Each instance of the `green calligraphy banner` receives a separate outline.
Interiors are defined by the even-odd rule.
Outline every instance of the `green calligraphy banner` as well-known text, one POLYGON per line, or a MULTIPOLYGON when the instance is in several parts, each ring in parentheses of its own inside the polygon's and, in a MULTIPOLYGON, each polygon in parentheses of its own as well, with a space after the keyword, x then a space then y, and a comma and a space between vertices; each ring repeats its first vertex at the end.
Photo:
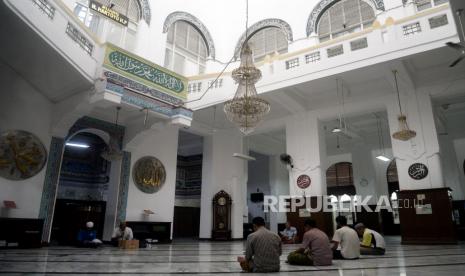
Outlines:
POLYGON ((127 52, 111 44, 107 43, 104 63, 104 67, 134 80, 139 81, 148 86, 181 99, 186 100, 187 96, 187 80, 186 78, 155 64, 127 52))

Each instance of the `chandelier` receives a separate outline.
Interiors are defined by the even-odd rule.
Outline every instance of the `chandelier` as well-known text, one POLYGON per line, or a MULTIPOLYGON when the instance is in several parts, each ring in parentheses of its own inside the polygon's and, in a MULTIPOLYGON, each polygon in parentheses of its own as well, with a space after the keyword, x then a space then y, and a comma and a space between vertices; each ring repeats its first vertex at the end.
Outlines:
POLYGON ((252 53, 247 41, 248 37, 248 2, 247 0, 246 15, 246 32, 245 41, 241 50, 240 56, 241 62, 239 67, 232 71, 232 77, 238 85, 234 98, 225 102, 224 107, 224 111, 227 117, 232 123, 236 124, 241 132, 246 135, 250 134, 261 121, 264 116, 270 112, 270 104, 263 99, 259 98, 254 84, 259 81, 262 75, 260 70, 256 68, 253 62, 252 53))
POLYGON ((395 80, 397 94, 400 113, 398 117, 399 125, 399 130, 391 135, 395 139, 403 141, 407 141, 415 137, 416 136, 416 132, 410 129, 409 129, 406 116, 403 114, 400 100, 400 96, 397 79, 397 71, 394 70, 393 72, 395 80))

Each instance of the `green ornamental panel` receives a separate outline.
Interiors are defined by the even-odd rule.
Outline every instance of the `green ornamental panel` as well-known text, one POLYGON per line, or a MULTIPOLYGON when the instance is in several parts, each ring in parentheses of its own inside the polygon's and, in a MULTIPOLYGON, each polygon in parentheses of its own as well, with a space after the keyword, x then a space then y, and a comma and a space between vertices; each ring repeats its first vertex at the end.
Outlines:
POLYGON ((142 83, 150 87, 186 101, 187 98, 187 78, 177 74, 169 70, 130 53, 111 44, 107 44, 106 49, 104 63, 104 67, 110 70, 142 83))

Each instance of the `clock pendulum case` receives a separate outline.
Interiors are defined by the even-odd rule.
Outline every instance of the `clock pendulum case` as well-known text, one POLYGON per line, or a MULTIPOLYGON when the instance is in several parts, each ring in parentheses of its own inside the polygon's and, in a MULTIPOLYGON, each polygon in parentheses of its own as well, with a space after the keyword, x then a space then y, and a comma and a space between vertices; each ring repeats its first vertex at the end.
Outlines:
POLYGON ((231 210, 232 200, 229 194, 222 190, 217 193, 214 197, 212 201, 213 219, 212 240, 231 240, 231 210))

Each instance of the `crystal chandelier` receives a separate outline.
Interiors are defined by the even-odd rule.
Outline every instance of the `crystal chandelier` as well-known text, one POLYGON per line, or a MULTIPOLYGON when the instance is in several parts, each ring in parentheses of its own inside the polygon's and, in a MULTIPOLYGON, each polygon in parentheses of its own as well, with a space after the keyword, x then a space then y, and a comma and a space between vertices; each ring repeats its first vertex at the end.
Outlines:
POLYGON ((403 141, 407 141, 415 137, 416 136, 416 132, 410 129, 409 129, 406 116, 403 114, 400 99, 400 95, 398 86, 397 75, 397 71, 393 71, 394 76, 395 80, 397 94, 400 113, 398 117, 399 125, 399 130, 391 135, 395 139, 403 141))
POLYGON ((255 84, 261 77, 261 71, 254 66, 252 56, 252 52, 247 42, 241 52, 241 63, 239 68, 232 71, 232 78, 239 84, 236 92, 234 98, 224 103, 224 111, 228 119, 239 127, 240 131, 246 135, 250 134, 255 128, 266 114, 270 112, 270 104, 266 101, 258 97, 255 84))
POLYGON ((260 70, 253 64, 252 51, 247 43, 248 35, 247 31, 248 13, 248 2, 247 0, 246 17, 246 32, 245 41, 240 54, 241 62, 239 67, 232 71, 232 77, 238 85, 234 98, 224 103, 224 111, 228 119, 232 122, 237 125, 241 132, 246 135, 250 134, 260 122, 265 115, 269 113, 270 109, 270 104, 263 99, 259 98, 254 84, 259 81, 262 75, 260 70))

